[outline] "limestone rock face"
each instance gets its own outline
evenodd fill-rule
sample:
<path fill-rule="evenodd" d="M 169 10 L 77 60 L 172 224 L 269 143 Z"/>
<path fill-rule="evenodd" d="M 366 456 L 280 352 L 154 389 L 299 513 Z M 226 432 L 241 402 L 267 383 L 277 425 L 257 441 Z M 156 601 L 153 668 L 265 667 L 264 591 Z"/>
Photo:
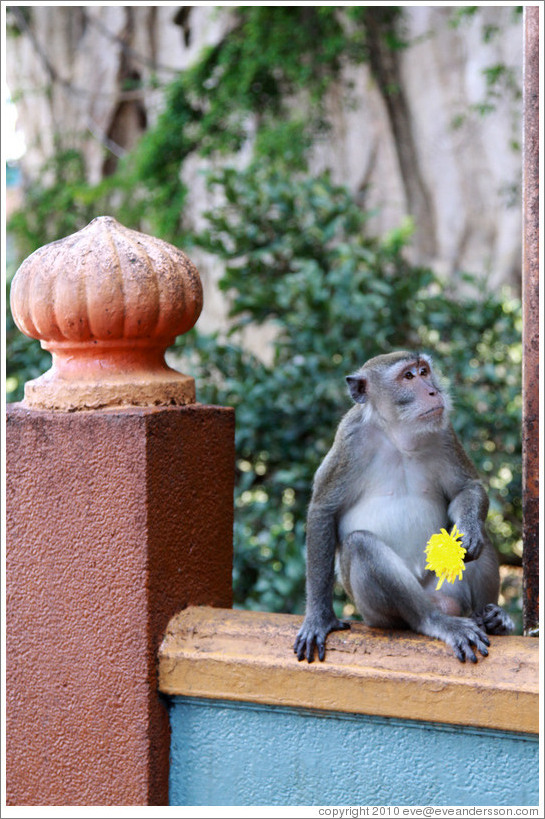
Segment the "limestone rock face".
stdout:
<path fill-rule="evenodd" d="M 311 168 L 316 172 L 330 167 L 335 182 L 346 184 L 359 198 L 363 207 L 377 212 L 368 226 L 378 234 L 397 227 L 407 214 L 413 215 L 416 226 L 412 258 L 453 278 L 460 269 L 482 274 L 494 288 L 506 282 L 519 286 L 521 253 L 520 154 L 510 146 L 520 135 L 520 103 L 502 89 L 492 97 L 493 110 L 483 116 L 476 112 L 487 98 L 486 69 L 502 64 L 513 70 L 515 80 L 522 85 L 522 20 L 515 20 L 513 7 L 484 7 L 456 28 L 451 25 L 452 8 L 435 6 L 404 7 L 406 35 L 411 44 L 396 55 L 400 95 L 404 100 L 405 116 L 394 128 L 384 94 L 367 64 L 350 70 L 346 78 L 354 83 L 350 95 L 341 84 L 330 92 L 328 103 L 333 130 L 314 147 Z M 97 183 L 155 120 L 162 106 L 164 85 L 195 60 L 204 46 L 217 42 L 230 26 L 230 8 L 159 5 L 153 6 L 34 6 L 29 11 L 20 36 L 7 38 L 7 76 L 12 95 L 19 97 L 18 109 L 28 148 L 22 164 L 30 177 L 54 151 L 54 133 L 80 134 L 90 180 Z M 225 320 L 224 299 L 214 297 L 217 274 L 212 263 L 199 263 L 207 296 L 207 307 L 200 326 L 208 331 Z M 191 162 L 186 172 L 191 192 L 191 218 L 198 220 L 211 201 Z"/>
<path fill-rule="evenodd" d="M 351 70 L 354 104 L 350 106 L 339 88 L 330 98 L 333 129 L 330 139 L 316 147 L 315 168 L 333 167 L 334 181 L 345 184 L 361 198 L 362 205 L 378 213 L 369 223 L 369 229 L 380 233 L 397 227 L 406 214 L 414 215 L 416 226 L 414 262 L 432 265 L 439 272 L 451 278 L 460 270 L 481 274 L 493 288 L 508 283 L 520 289 L 521 261 L 520 152 L 511 146 L 521 138 L 521 103 L 503 91 L 492 95 L 494 109 L 485 114 L 477 113 L 488 95 L 485 70 L 501 64 L 513 68 L 516 80 L 522 88 L 522 22 L 513 23 L 513 9 L 481 7 L 478 19 L 465 22 L 458 30 L 448 25 L 450 9 L 434 6 L 415 6 L 404 9 L 411 46 L 399 54 L 399 78 L 410 113 L 410 134 L 415 146 L 412 168 L 402 169 L 399 159 L 403 149 L 391 128 L 384 101 L 367 65 Z M 419 215 L 411 201 L 411 178 L 417 171 L 428 207 Z M 497 26 L 500 31 L 488 42 L 483 42 L 483 28 Z"/>

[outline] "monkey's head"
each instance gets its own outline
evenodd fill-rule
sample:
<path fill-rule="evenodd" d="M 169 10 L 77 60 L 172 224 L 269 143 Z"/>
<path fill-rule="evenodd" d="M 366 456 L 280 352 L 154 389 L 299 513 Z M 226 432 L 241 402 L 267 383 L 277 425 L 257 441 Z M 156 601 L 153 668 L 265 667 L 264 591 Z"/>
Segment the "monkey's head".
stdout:
<path fill-rule="evenodd" d="M 386 427 L 399 427 L 406 429 L 408 424 L 412 431 L 430 431 L 443 428 L 448 424 L 450 401 L 447 393 L 440 385 L 434 374 L 430 357 L 419 353 L 402 351 L 374 357 L 365 363 L 361 369 L 346 378 L 350 394 L 356 403 L 366 405 L 368 412 Z"/>

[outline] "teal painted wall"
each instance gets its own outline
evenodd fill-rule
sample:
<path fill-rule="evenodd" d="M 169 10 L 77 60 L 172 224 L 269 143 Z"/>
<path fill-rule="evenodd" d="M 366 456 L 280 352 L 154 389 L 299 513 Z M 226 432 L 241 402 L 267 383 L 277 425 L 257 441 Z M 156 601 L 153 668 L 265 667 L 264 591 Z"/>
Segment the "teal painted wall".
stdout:
<path fill-rule="evenodd" d="M 170 804 L 200 806 L 300 805 L 483 806 L 538 806 L 538 741 L 529 735 L 337 713 L 180 697 L 171 699 L 171 729 Z"/>

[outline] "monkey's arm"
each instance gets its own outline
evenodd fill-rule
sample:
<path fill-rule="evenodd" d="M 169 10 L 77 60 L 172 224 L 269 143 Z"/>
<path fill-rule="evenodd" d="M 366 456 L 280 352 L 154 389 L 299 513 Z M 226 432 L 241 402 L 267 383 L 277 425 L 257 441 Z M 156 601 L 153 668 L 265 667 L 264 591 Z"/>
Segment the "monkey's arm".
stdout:
<path fill-rule="evenodd" d="M 307 599 L 305 619 L 294 644 L 294 650 L 300 662 L 305 658 L 312 663 L 316 646 L 319 659 L 323 662 L 325 655 L 325 640 L 330 631 L 348 628 L 348 624 L 341 621 L 335 616 L 332 603 L 335 572 L 334 566 L 337 535 L 335 517 L 330 508 L 311 501 L 307 521 Z"/>
<path fill-rule="evenodd" d="M 489 503 L 485 490 L 478 479 L 467 482 L 463 489 L 453 498 L 448 507 L 448 515 L 451 520 L 464 535 L 462 545 L 466 549 L 465 562 L 469 562 L 478 558 L 482 551 L 486 537 L 484 526 L 488 511 Z"/>
<path fill-rule="evenodd" d="M 338 538 L 337 523 L 339 513 L 345 500 L 349 460 L 347 456 L 346 440 L 354 423 L 352 413 L 348 413 L 339 425 L 333 446 L 317 471 L 314 480 L 312 496 L 307 517 L 306 548 L 306 615 L 294 645 L 294 651 L 300 661 L 305 658 L 312 663 L 316 647 L 321 661 L 325 658 L 325 640 L 330 631 L 349 628 L 349 624 L 340 621 L 333 611 L 333 590 L 335 578 L 335 556 Z"/>
<path fill-rule="evenodd" d="M 464 535 L 462 543 L 466 551 L 465 561 L 469 562 L 476 559 L 480 556 L 487 536 L 484 528 L 489 506 L 488 497 L 473 465 L 469 460 L 458 439 L 452 431 L 454 457 L 451 463 L 451 468 L 447 473 L 447 495 L 449 499 L 448 514 L 450 519 Z"/>

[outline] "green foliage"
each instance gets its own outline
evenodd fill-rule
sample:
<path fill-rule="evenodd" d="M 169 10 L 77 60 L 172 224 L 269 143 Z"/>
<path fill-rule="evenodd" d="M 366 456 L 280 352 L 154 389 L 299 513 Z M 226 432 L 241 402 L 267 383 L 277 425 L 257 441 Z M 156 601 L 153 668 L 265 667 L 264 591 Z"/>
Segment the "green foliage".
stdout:
<path fill-rule="evenodd" d="M 243 6 L 236 8 L 234 26 L 229 35 L 218 46 L 210 48 L 205 59 L 201 60 L 190 74 L 192 87 L 201 90 L 214 88 L 215 92 L 207 114 L 215 124 L 225 124 L 227 112 L 238 109 L 242 113 L 255 112 L 261 114 L 270 113 L 277 117 L 285 111 L 286 98 L 300 90 L 310 93 L 317 104 L 321 104 L 324 92 L 334 77 L 338 76 L 346 52 L 348 36 L 337 7 L 287 6 Z"/>
<path fill-rule="evenodd" d="M 167 90 L 165 108 L 154 127 L 144 135 L 133 154 L 123 162 L 115 186 L 128 192 L 122 207 L 130 222 L 144 215 L 162 236 L 176 242 L 186 234 L 181 220 L 187 191 L 182 179 L 182 166 L 191 153 L 202 157 L 237 152 L 252 138 L 254 154 L 296 169 L 305 167 L 307 150 L 314 135 L 327 126 L 323 109 L 323 95 L 330 83 L 340 75 L 341 65 L 348 59 L 361 61 L 363 54 L 356 48 L 362 35 L 356 25 L 352 34 L 345 30 L 346 20 L 335 7 L 288 6 L 284 7 L 250 6 L 233 8 L 233 26 L 228 35 L 217 44 L 204 49 L 199 60 L 176 78 Z M 299 104 L 295 114 L 288 101 L 297 95 Z"/>
<path fill-rule="evenodd" d="M 25 189 L 25 206 L 13 214 L 7 226 L 17 245 L 17 252 L 22 259 L 44 244 L 54 241 L 82 228 L 96 216 L 98 192 L 90 188 L 86 181 L 84 163 L 81 153 L 74 149 L 58 151 L 44 165 L 37 176 L 29 182 Z"/>
<path fill-rule="evenodd" d="M 11 6 L 6 6 L 6 35 L 13 37 L 18 37 L 23 35 L 25 28 L 30 22 L 32 14 L 32 9 L 26 6 L 19 6 L 15 7 Z"/>
<path fill-rule="evenodd" d="M 512 109 L 512 132 L 509 142 L 511 148 L 516 152 L 520 152 L 520 143 L 518 133 L 520 126 L 520 102 L 522 95 L 520 69 L 504 63 L 496 63 L 482 69 L 482 73 L 485 83 L 485 88 L 483 98 L 462 112 L 455 113 L 452 117 L 451 126 L 455 129 L 460 128 L 469 116 L 476 115 L 483 117 L 493 113 L 499 102 L 509 101 Z M 450 15 L 449 24 L 452 28 L 460 28 L 465 23 L 477 17 L 481 7 L 467 6 L 453 9 Z M 501 28 L 493 23 L 481 22 L 481 36 L 483 43 L 491 43 L 501 32 Z M 511 14 L 511 23 L 520 27 L 521 23 L 522 7 L 513 7 Z"/>
<path fill-rule="evenodd" d="M 230 340 L 193 335 L 180 341 L 179 348 L 188 359 L 199 386 L 199 400 L 237 407 L 237 470 L 234 583 L 236 604 L 271 610 L 302 611 L 304 595 L 304 524 L 313 474 L 331 444 L 336 425 L 350 405 L 343 378 L 374 354 L 400 348 L 431 349 L 449 380 L 455 397 L 454 423 L 477 467 L 490 479 L 493 530 L 499 549 L 507 556 L 520 537 L 520 305 L 514 300 L 480 292 L 457 298 L 431 270 L 411 265 L 406 258 L 407 226 L 381 239 L 366 236 L 366 219 L 345 188 L 334 186 L 327 174 L 316 179 L 285 174 L 262 163 L 242 172 L 227 168 L 210 181 L 222 191 L 225 204 L 208 215 L 209 229 L 199 237 L 199 244 L 226 261 L 221 286 L 231 300 L 233 325 Z M 233 343 L 233 336 L 250 324 L 275 326 L 272 362 L 267 364 Z M 475 285 L 470 276 L 465 286 Z"/>
<path fill-rule="evenodd" d="M 24 335 L 18 330 L 14 322 L 10 311 L 8 309 L 6 317 L 6 345 L 8 352 L 6 363 L 6 399 L 9 403 L 23 399 L 23 389 L 26 382 L 39 376 L 51 366 L 51 355 L 42 349 L 39 342 Z M 6 303 L 9 304 L 9 298 L 11 278 L 6 282 Z"/>
<path fill-rule="evenodd" d="M 449 22 L 449 25 L 453 28 L 458 28 L 466 21 L 473 18 L 479 11 L 479 6 L 463 6 L 461 7 L 456 7 L 452 10 Z"/>

